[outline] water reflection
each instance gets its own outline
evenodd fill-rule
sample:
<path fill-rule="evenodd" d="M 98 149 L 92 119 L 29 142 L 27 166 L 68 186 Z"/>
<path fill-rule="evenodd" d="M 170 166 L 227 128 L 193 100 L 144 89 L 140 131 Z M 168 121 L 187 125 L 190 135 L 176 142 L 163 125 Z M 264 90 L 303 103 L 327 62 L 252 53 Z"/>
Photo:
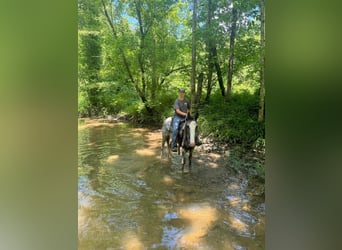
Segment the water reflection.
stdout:
<path fill-rule="evenodd" d="M 171 161 L 163 161 L 159 160 L 160 138 L 160 133 L 138 128 L 131 127 L 126 124 L 113 124 L 105 125 L 95 122 L 90 125 L 86 122 L 79 128 L 79 167 L 78 191 L 79 197 L 78 214 L 78 229 L 79 249 L 264 249 L 264 211 L 263 200 L 247 196 L 246 183 L 235 177 L 230 177 L 220 162 L 219 155 L 201 156 L 195 151 L 193 173 L 184 175 L 180 173 L 180 157 L 175 155 Z"/>

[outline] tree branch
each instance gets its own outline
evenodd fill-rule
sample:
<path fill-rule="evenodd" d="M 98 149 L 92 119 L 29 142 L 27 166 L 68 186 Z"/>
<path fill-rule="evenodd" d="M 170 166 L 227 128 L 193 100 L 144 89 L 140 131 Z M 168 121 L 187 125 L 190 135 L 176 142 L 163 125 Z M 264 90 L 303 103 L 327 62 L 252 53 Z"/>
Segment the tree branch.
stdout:
<path fill-rule="evenodd" d="M 180 70 L 189 68 L 192 66 L 190 65 L 184 65 L 186 66 L 181 66 L 177 68 L 173 68 L 169 71 L 165 73 L 162 79 L 161 78 L 160 86 L 164 83 L 167 77 L 173 73 Z"/>

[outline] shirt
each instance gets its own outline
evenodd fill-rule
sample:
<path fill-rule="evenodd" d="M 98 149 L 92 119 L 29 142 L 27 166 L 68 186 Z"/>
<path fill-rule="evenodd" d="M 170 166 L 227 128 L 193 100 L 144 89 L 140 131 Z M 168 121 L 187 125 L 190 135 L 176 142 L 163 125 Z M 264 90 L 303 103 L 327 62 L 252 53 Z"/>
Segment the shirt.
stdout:
<path fill-rule="evenodd" d="M 190 103 L 186 100 L 187 99 L 181 100 L 177 98 L 175 101 L 174 106 L 174 110 L 181 109 L 179 110 L 185 113 L 189 113 L 188 112 L 191 108 L 191 107 Z M 175 115 L 179 117 L 183 117 L 182 118 L 184 117 L 180 115 L 175 112 Z"/>

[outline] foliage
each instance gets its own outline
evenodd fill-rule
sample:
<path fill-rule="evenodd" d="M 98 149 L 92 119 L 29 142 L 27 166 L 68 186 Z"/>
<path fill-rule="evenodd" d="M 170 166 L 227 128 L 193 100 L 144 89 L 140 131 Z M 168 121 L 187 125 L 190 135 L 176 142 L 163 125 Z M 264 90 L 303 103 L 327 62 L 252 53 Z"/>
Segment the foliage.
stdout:
<path fill-rule="evenodd" d="M 140 123 L 154 125 L 159 125 L 165 118 L 173 115 L 172 107 L 174 102 L 176 90 L 172 92 L 162 92 L 158 95 L 154 101 L 149 103 L 150 107 L 153 107 L 154 111 L 155 111 L 153 115 L 149 114 L 142 103 L 138 101 L 132 104 L 127 106 L 127 108 L 123 109 L 123 113 L 124 113 L 130 117 L 130 120 L 136 123 Z"/>
<path fill-rule="evenodd" d="M 262 183 L 265 179 L 265 163 L 264 159 L 257 154 L 240 147 L 236 147 L 238 148 L 232 148 L 230 151 L 230 155 L 228 159 L 228 166 L 232 169 L 238 172 L 241 171 L 245 172 L 251 178 L 256 178 L 262 181 Z"/>
<path fill-rule="evenodd" d="M 80 117 L 83 117 L 90 116 L 88 111 L 91 109 L 91 105 L 87 93 L 83 91 L 79 91 L 78 94 L 78 112 Z"/>
<path fill-rule="evenodd" d="M 199 120 L 201 131 L 204 136 L 208 136 L 234 144 L 238 143 L 241 144 L 252 145 L 259 138 L 264 138 L 264 123 L 260 123 L 257 121 L 258 109 L 258 96 L 256 92 L 251 93 L 245 89 L 238 92 L 233 92 L 231 102 L 228 104 L 224 101 L 218 92 L 214 93 L 210 105 L 205 105 L 201 110 Z"/>
<path fill-rule="evenodd" d="M 172 105 L 177 95 L 177 88 L 183 87 L 190 91 L 192 22 L 192 1 L 156 0 L 115 1 L 103 0 L 79 0 L 78 5 L 79 25 L 78 68 L 79 87 L 78 106 L 80 116 L 100 116 L 125 114 L 131 121 L 148 124 L 161 124 L 162 120 L 173 113 Z M 260 13 L 257 0 L 225 1 L 210 1 L 198 0 L 197 28 L 195 33 L 197 52 L 197 75 L 203 74 L 203 87 L 202 96 L 211 95 L 210 102 L 200 104 L 201 109 L 199 121 L 203 134 L 232 143 L 237 143 L 264 148 L 264 123 L 257 123 L 260 58 Z M 231 101 L 228 105 L 219 93 L 218 78 L 212 73 L 212 83 L 209 84 L 209 72 L 208 65 L 213 59 L 208 59 L 208 51 L 215 47 L 215 61 L 222 70 L 223 82 L 227 81 L 229 45 L 229 32 L 231 28 L 232 4 L 238 9 L 238 27 L 234 52 L 233 88 Z M 210 23 L 208 19 L 208 14 L 212 15 Z"/>

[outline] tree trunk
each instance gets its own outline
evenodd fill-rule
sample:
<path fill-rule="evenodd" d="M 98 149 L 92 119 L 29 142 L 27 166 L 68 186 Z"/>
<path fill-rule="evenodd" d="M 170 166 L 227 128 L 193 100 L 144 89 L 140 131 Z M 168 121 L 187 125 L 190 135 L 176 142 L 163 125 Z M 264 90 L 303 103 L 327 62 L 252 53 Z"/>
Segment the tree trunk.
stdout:
<path fill-rule="evenodd" d="M 194 113 L 198 112 L 197 111 L 196 94 L 196 36 L 197 16 L 197 0 L 193 0 L 193 8 L 192 27 L 192 61 L 191 80 L 191 93 L 190 91 L 191 99 L 191 105 Z"/>
<path fill-rule="evenodd" d="M 232 25 L 230 37 L 229 60 L 228 58 L 228 73 L 227 88 L 226 101 L 228 101 L 229 102 L 231 98 L 232 84 L 233 73 L 234 53 L 234 46 L 236 34 L 237 22 L 237 10 L 235 6 L 233 6 L 232 15 Z"/>
<path fill-rule="evenodd" d="M 140 35 L 140 39 L 138 59 L 139 66 L 141 73 L 142 88 L 142 92 L 146 95 L 146 87 L 145 70 L 144 63 L 143 52 L 145 45 L 145 34 L 142 21 L 141 12 L 141 7 L 140 2 L 135 2 L 136 11 L 138 19 Z"/>
<path fill-rule="evenodd" d="M 208 102 L 209 102 L 212 88 L 212 79 L 213 67 L 212 63 L 209 62 L 208 69 L 208 74 L 207 78 L 208 76 L 207 83 L 207 88 L 205 101 Z"/>
<path fill-rule="evenodd" d="M 158 79 L 157 78 L 157 66 L 156 49 L 156 42 L 154 37 L 152 40 L 153 47 L 152 54 L 152 60 L 151 64 L 152 68 L 152 80 L 151 93 L 151 97 L 152 101 L 154 101 L 156 96 L 157 88 L 158 84 L 157 83 Z"/>
<path fill-rule="evenodd" d="M 224 96 L 225 96 L 225 90 L 223 80 L 222 74 L 218 59 L 216 46 L 217 45 L 213 46 L 213 50 L 212 50 L 214 62 L 215 67 L 217 75 L 220 88 L 221 92 L 221 95 Z"/>
<path fill-rule="evenodd" d="M 260 45 L 261 49 L 260 64 L 260 95 L 259 106 L 258 121 L 260 122 L 264 121 L 265 105 L 265 93 L 264 76 L 265 56 L 265 11 L 264 0 L 260 0 L 261 20 L 261 28 Z"/>
<path fill-rule="evenodd" d="M 212 0 L 208 0 L 208 4 L 207 23 L 207 28 L 208 32 L 207 37 L 207 45 L 206 43 L 208 56 L 208 61 L 207 88 L 205 101 L 208 102 L 209 102 L 210 97 L 212 88 L 212 76 L 214 65 L 213 61 L 212 48 L 213 39 L 212 30 L 211 20 L 212 18 Z"/>
<path fill-rule="evenodd" d="M 212 0 L 208 0 L 208 13 L 207 17 L 208 35 L 207 45 L 208 51 L 208 81 L 207 90 L 206 101 L 208 102 L 209 100 L 212 88 L 212 75 L 214 68 L 215 67 L 221 91 L 222 96 L 225 96 L 225 91 L 222 74 L 217 54 L 216 43 L 215 38 L 211 31 L 212 31 L 211 22 L 213 11 Z"/>
<path fill-rule="evenodd" d="M 202 72 L 201 72 L 198 77 L 197 93 L 196 96 L 196 104 L 199 105 L 201 100 L 202 92 L 203 81 L 204 77 L 204 73 Z"/>

